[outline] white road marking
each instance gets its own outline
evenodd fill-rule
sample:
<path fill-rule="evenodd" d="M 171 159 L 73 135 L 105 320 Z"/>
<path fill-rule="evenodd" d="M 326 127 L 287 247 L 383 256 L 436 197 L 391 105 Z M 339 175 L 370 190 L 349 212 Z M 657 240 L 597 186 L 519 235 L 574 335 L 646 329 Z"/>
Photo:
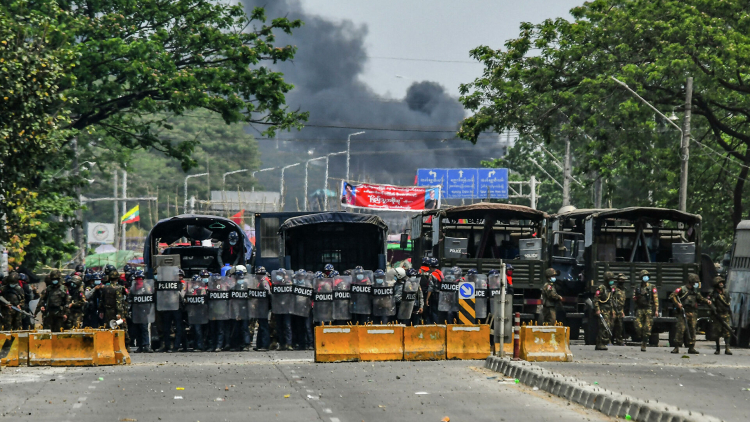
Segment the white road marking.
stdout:
<path fill-rule="evenodd" d="M 95 389 L 98 387 L 94 386 L 88 386 L 89 389 Z"/>
<path fill-rule="evenodd" d="M 326 408 L 322 409 L 324 413 L 328 413 L 328 414 L 332 413 L 332 410 L 329 408 Z"/>
<path fill-rule="evenodd" d="M 72 405 L 73 409 L 77 409 L 82 407 L 83 403 L 76 403 Z"/>
<path fill-rule="evenodd" d="M 315 391 L 311 389 L 307 389 L 306 392 L 308 393 L 312 393 Z"/>
<path fill-rule="evenodd" d="M 331 422 L 340 422 L 340 420 L 338 418 L 332 417 L 330 419 Z"/>
<path fill-rule="evenodd" d="M 83 396 L 84 397 L 79 397 L 78 400 L 80 402 L 86 401 L 87 399 L 87 397 Z"/>

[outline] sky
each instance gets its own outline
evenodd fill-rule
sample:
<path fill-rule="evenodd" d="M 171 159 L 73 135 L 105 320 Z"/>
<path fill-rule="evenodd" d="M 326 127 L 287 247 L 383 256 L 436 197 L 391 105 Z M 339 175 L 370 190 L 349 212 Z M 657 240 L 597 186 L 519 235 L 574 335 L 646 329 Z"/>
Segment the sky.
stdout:
<path fill-rule="evenodd" d="M 570 19 L 569 10 L 584 2 L 580 0 L 461 0 L 434 0 L 428 1 L 406 0 L 386 0 L 368 1 L 346 0 L 300 0 L 305 12 L 336 21 L 350 20 L 355 26 L 366 28 L 365 47 L 369 56 L 360 79 L 380 95 L 392 98 L 403 98 L 408 87 L 415 81 L 433 81 L 443 85 L 448 93 L 458 97 L 460 84 L 469 82 L 481 75 L 482 67 L 470 58 L 469 51 L 480 45 L 487 45 L 493 48 L 502 48 L 506 41 L 518 36 L 520 22 L 540 23 L 543 19 L 562 17 Z"/>

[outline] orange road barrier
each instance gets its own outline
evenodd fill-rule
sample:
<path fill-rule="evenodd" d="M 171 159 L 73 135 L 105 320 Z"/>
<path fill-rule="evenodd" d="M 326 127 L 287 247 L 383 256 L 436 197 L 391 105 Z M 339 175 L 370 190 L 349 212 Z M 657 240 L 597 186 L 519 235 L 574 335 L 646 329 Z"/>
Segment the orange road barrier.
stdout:
<path fill-rule="evenodd" d="M 115 356 L 115 360 L 117 364 L 131 364 L 131 359 L 125 341 L 125 334 L 124 330 L 114 330 L 113 333 L 114 336 L 113 341 L 113 348 Z"/>
<path fill-rule="evenodd" d="M 357 326 L 358 331 L 359 359 L 362 361 L 381 361 L 404 360 L 404 325 L 365 325 L 363 326 Z"/>
<path fill-rule="evenodd" d="M 106 330 L 98 330 L 93 332 L 93 341 L 95 353 L 94 362 L 95 365 L 114 365 L 118 363 L 115 356 L 114 343 L 114 331 Z"/>
<path fill-rule="evenodd" d="M 446 325 L 419 325 L 417 326 L 407 326 L 403 328 L 404 360 L 410 361 L 427 360 L 442 360 L 446 358 Z"/>
<path fill-rule="evenodd" d="M 359 359 L 358 336 L 358 327 L 349 325 L 345 326 L 332 326 L 319 326 L 315 327 L 315 362 L 328 362 L 355 361 Z"/>
<path fill-rule="evenodd" d="M 29 351 L 28 366 L 47 366 L 51 365 L 52 359 L 52 332 L 35 332 L 29 334 Z"/>
<path fill-rule="evenodd" d="M 447 359 L 486 359 L 490 354 L 490 336 L 489 325 L 451 325 L 447 325 L 446 342 L 446 355 Z"/>
<path fill-rule="evenodd" d="M 557 326 L 522 326 L 520 336 L 521 344 L 520 359 L 528 361 L 549 361 L 572 362 L 573 358 L 570 348 L 570 334 L 569 327 Z"/>
<path fill-rule="evenodd" d="M 39 332 L 19 333 L 19 344 L 25 346 L 28 366 L 102 366 L 131 363 L 130 358 L 124 343 L 124 332 L 120 330 L 72 330 L 59 333 L 53 333 L 46 331 Z"/>
<path fill-rule="evenodd" d="M 0 366 L 16 367 L 19 366 L 19 346 L 20 342 L 16 333 L 4 332 L 6 333 L 0 333 Z"/>

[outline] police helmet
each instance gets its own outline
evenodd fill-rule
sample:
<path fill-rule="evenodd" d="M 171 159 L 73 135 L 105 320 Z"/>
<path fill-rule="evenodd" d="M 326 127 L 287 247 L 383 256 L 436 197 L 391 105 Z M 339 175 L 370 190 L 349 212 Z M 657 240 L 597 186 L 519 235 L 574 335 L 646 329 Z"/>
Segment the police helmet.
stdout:
<path fill-rule="evenodd" d="M 28 276 L 24 273 L 19 273 L 18 275 L 18 279 L 21 281 L 27 282 L 28 280 Z"/>
<path fill-rule="evenodd" d="M 357 266 L 356 265 L 354 269 L 358 271 L 362 271 L 363 269 L 364 268 L 360 265 Z"/>
<path fill-rule="evenodd" d="M 136 279 L 141 279 L 145 278 L 145 275 L 143 271 L 141 270 L 136 270 L 133 275 L 133 278 Z"/>
<path fill-rule="evenodd" d="M 320 279 L 325 278 L 325 275 L 320 271 L 318 271 L 314 273 L 314 278 L 316 279 Z"/>
<path fill-rule="evenodd" d="M 211 273 L 206 269 L 202 269 L 199 274 L 200 278 L 207 278 L 211 276 Z M 136 275 L 138 272 L 137 270 Z M 141 273 L 143 272 L 141 271 L 140 271 Z"/>
<path fill-rule="evenodd" d="M 334 266 L 331 264 L 326 264 L 324 267 L 324 271 L 332 271 L 334 270 Z"/>
<path fill-rule="evenodd" d="M 510 272 L 514 271 L 514 267 L 510 264 L 506 264 L 506 272 Z"/>
<path fill-rule="evenodd" d="M 374 277 L 376 278 L 381 277 L 385 277 L 385 272 L 381 269 L 377 269 L 373 274 Z"/>
<path fill-rule="evenodd" d="M 402 279 L 406 277 L 406 271 L 402 268 L 396 268 L 395 271 L 395 275 L 397 279 Z"/>
<path fill-rule="evenodd" d="M 201 278 L 200 275 L 196 275 L 198 274 L 194 275 L 193 276 L 191 279 L 192 282 L 200 282 Z"/>
<path fill-rule="evenodd" d="M 429 266 L 431 261 L 431 258 L 427 257 L 423 257 L 421 261 L 422 265 L 425 266 Z"/>
<path fill-rule="evenodd" d="M 436 269 L 439 265 L 439 260 L 436 258 L 430 258 L 430 267 L 435 267 Z"/>
<path fill-rule="evenodd" d="M 333 270 L 329 275 L 329 277 L 336 277 L 340 276 L 339 272 L 335 270 Z"/>
<path fill-rule="evenodd" d="M 477 270 L 472 268 L 473 269 L 469 269 L 466 274 L 469 275 L 476 275 L 478 274 Z"/>
<path fill-rule="evenodd" d="M 352 270 L 347 269 L 342 273 L 346 276 L 350 276 L 352 274 Z"/>
<path fill-rule="evenodd" d="M 78 272 L 83 273 L 85 270 L 85 266 L 82 264 L 77 264 L 75 268 L 75 272 Z"/>
<path fill-rule="evenodd" d="M 123 268 L 123 272 L 125 273 L 129 273 L 133 271 L 133 269 L 130 264 L 125 264 Z"/>
<path fill-rule="evenodd" d="M 66 275 L 68 276 L 65 276 L 64 283 L 67 284 L 71 281 L 72 277 L 70 275 Z"/>
<path fill-rule="evenodd" d="M 104 272 L 105 275 L 107 275 L 111 272 L 115 270 L 116 270 L 116 268 L 115 266 L 111 264 L 107 264 L 105 267 Z"/>
<path fill-rule="evenodd" d="M 229 243 L 234 246 L 237 242 L 239 238 L 238 234 L 235 232 L 233 231 L 229 233 L 227 238 Z"/>
<path fill-rule="evenodd" d="M 488 276 L 495 276 L 500 275 L 500 271 L 496 269 L 493 269 L 488 272 Z"/>
<path fill-rule="evenodd" d="M 260 275 L 265 275 L 267 271 L 266 270 L 264 266 L 257 266 L 255 269 L 255 274 Z"/>
<path fill-rule="evenodd" d="M 406 275 L 409 277 L 414 277 L 418 276 L 419 272 L 419 271 L 413 268 L 411 268 L 406 271 Z"/>
<path fill-rule="evenodd" d="M 178 275 L 181 277 L 184 277 L 185 276 L 185 272 L 180 268 L 178 271 Z"/>
<path fill-rule="evenodd" d="M 456 266 L 455 266 L 451 268 L 451 273 L 455 275 L 457 278 L 462 276 L 462 270 L 460 267 Z"/>

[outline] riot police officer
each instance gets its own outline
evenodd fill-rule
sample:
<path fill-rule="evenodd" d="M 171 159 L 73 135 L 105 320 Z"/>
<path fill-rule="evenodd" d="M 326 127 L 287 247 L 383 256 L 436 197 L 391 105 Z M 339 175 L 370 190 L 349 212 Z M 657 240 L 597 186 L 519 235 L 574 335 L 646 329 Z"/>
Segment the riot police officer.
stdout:
<path fill-rule="evenodd" d="M 154 280 L 145 280 L 143 271 L 137 270 L 133 276 L 133 282 L 130 292 L 130 299 L 132 312 L 133 328 L 137 343 L 138 348 L 135 352 L 151 353 L 153 352 L 150 346 L 150 336 L 149 327 L 155 320 L 155 295 Z"/>
<path fill-rule="evenodd" d="M 333 278 L 326 278 L 322 272 L 315 272 L 313 279 L 313 288 L 314 292 L 313 299 L 313 320 L 316 325 L 325 325 L 326 323 L 330 324 L 333 320 L 333 311 L 332 307 L 333 303 Z"/>
<path fill-rule="evenodd" d="M 256 319 L 258 323 L 258 327 L 255 350 L 260 351 L 267 351 L 270 345 L 269 309 L 271 292 L 270 281 L 266 269 L 262 266 L 257 266 L 255 272 L 255 277 L 253 285 L 249 288 L 250 304 L 250 317 Z"/>
<path fill-rule="evenodd" d="M 188 322 L 193 339 L 193 350 L 196 352 L 207 351 L 204 341 L 204 329 L 208 321 L 208 306 L 206 301 L 208 286 L 210 279 L 210 273 L 204 269 L 197 275 L 193 276 L 185 291 L 184 299 Z"/>
<path fill-rule="evenodd" d="M 332 317 L 335 325 L 346 325 L 351 319 L 351 288 L 352 278 L 351 274 L 341 276 L 335 271 L 331 274 L 333 294 Z M 360 266 L 357 271 L 361 270 Z"/>
<path fill-rule="evenodd" d="M 233 275 L 235 283 L 231 291 L 230 302 L 230 312 L 233 326 L 232 330 L 233 336 L 231 342 L 235 350 L 240 351 L 249 351 L 252 340 L 249 327 L 250 319 L 248 305 L 248 290 L 249 286 L 246 277 L 246 267 L 238 264 L 235 268 Z"/>
<path fill-rule="evenodd" d="M 374 282 L 372 288 L 372 310 L 373 322 L 377 324 L 387 324 L 391 317 L 395 315 L 395 291 L 394 287 L 395 281 L 394 276 L 388 277 L 383 270 L 379 269 L 373 273 Z M 399 268 L 403 274 L 405 278 L 405 271 Z"/>
<path fill-rule="evenodd" d="M 312 299 L 313 291 L 312 286 L 313 274 L 301 269 L 293 275 L 293 285 L 294 303 L 291 318 L 293 330 L 292 337 L 292 343 L 297 350 L 313 350 L 313 342 L 312 327 L 310 319 L 310 315 L 312 308 Z"/>
<path fill-rule="evenodd" d="M 462 271 L 460 267 L 453 267 L 444 274 L 444 280 L 439 283 L 438 287 L 434 289 L 438 296 L 438 319 L 439 323 L 452 324 L 457 320 L 458 306 L 458 288 L 462 275 Z"/>
<path fill-rule="evenodd" d="M 283 268 L 280 268 L 272 272 L 272 308 L 274 317 L 276 321 L 276 329 L 278 337 L 279 350 L 293 350 L 292 343 L 291 316 L 294 305 L 294 301 L 293 286 L 290 274 Z"/>
<path fill-rule="evenodd" d="M 351 284 L 351 293 L 350 297 L 352 320 L 352 324 L 366 324 L 370 321 L 370 317 L 372 312 L 372 301 L 373 273 L 362 269 L 354 268 Z"/>
<path fill-rule="evenodd" d="M 405 271 L 400 268 L 396 268 L 396 282 L 394 288 L 394 294 L 398 309 L 397 316 L 398 322 L 405 325 L 419 325 L 424 303 L 420 285 L 419 272 L 415 269 L 411 268 Z"/>

